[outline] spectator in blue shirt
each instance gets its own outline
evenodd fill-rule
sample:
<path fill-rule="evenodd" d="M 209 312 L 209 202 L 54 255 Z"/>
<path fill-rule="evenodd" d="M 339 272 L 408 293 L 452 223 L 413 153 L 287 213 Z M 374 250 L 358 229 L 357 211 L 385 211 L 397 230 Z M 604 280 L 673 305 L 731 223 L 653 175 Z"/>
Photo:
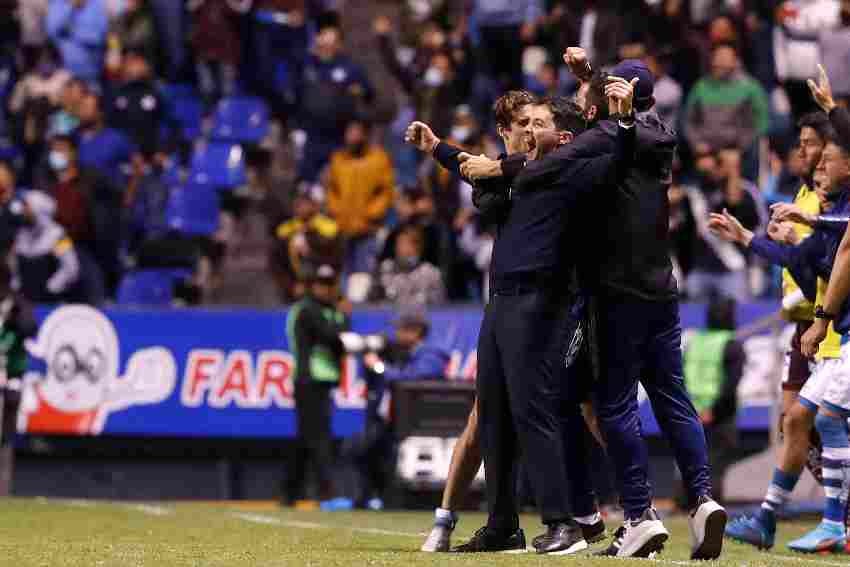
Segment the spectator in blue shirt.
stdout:
<path fill-rule="evenodd" d="M 108 178 L 114 184 L 119 187 L 124 187 L 132 156 L 137 151 L 135 146 L 124 132 L 106 126 L 101 100 L 95 94 L 89 93 L 84 97 L 80 107 L 79 152 L 78 156 L 81 165 L 94 169 Z"/>
<path fill-rule="evenodd" d="M 529 43 L 536 37 L 537 26 L 544 14 L 543 0 L 473 0 L 472 18 L 478 26 L 481 54 L 480 60 L 484 71 L 490 78 L 498 81 L 503 89 L 519 89 L 523 87 L 522 59 L 524 44 Z"/>
<path fill-rule="evenodd" d="M 90 81 L 98 81 L 102 71 L 109 21 L 106 0 L 50 0 L 45 24 L 48 37 L 57 45 L 62 56 L 64 67 L 70 71 L 72 75 Z"/>

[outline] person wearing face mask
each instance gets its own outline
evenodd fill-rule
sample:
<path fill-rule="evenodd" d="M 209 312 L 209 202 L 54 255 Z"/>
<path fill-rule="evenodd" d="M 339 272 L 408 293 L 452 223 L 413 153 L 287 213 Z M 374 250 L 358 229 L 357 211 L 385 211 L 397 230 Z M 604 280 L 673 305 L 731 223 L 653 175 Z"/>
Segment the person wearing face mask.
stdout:
<path fill-rule="evenodd" d="M 365 70 L 344 52 L 342 33 L 337 25 L 326 25 L 317 33 L 312 52 L 308 56 L 296 79 L 296 111 L 293 115 L 294 125 L 306 134 L 303 157 L 298 164 L 298 177 L 304 181 L 315 182 L 332 153 L 343 144 L 349 146 L 343 135 L 346 130 L 346 125 L 360 113 L 365 105 L 374 99 L 374 91 Z"/>
<path fill-rule="evenodd" d="M 347 239 L 345 267 L 352 272 L 372 272 L 377 243 L 374 235 L 383 224 L 388 210 L 392 203 L 395 191 L 394 171 L 390 158 L 383 148 L 369 143 L 370 125 L 366 120 L 354 120 L 344 129 L 345 148 L 333 153 L 327 175 L 327 206 L 331 215 L 336 221 L 343 236 Z"/>
<path fill-rule="evenodd" d="M 720 44 L 713 48 L 711 59 L 711 74 L 698 81 L 691 91 L 686 102 L 684 134 L 693 152 L 701 155 L 711 148 L 736 147 L 744 151 L 752 147 L 757 138 L 766 133 L 769 123 L 769 107 L 767 95 L 762 87 L 741 69 L 737 52 L 732 45 Z"/>
<path fill-rule="evenodd" d="M 459 98 L 464 90 L 461 86 L 462 76 L 456 72 L 454 61 L 448 51 L 442 48 L 423 50 L 421 64 L 417 66 L 401 64 L 397 56 L 397 47 L 392 38 L 392 29 L 387 18 L 382 18 L 375 22 L 375 32 L 382 61 L 389 72 L 399 83 L 406 94 L 412 98 L 415 114 L 418 120 L 428 124 L 437 131 L 446 132 L 452 127 L 452 110 L 463 101 Z"/>
<path fill-rule="evenodd" d="M 422 229 L 414 225 L 407 225 L 401 229 L 396 239 L 394 257 L 381 262 L 376 276 L 373 280 L 373 288 L 370 294 L 373 301 L 387 300 L 399 305 L 435 305 L 444 301 L 446 294 L 441 272 L 436 266 L 422 260 L 424 237 Z"/>
<path fill-rule="evenodd" d="M 9 108 L 12 113 L 24 112 L 29 102 L 42 98 L 46 99 L 52 108 L 60 105 L 63 91 L 71 76 L 69 72 L 59 66 L 59 53 L 53 44 L 47 44 L 42 48 L 37 60 L 36 67 L 28 73 L 17 83 L 9 101 Z"/>
<path fill-rule="evenodd" d="M 24 297 L 33 302 L 52 303 L 73 299 L 71 294 L 80 277 L 80 265 L 73 243 L 63 228 L 53 220 L 56 209 L 56 202 L 46 194 L 36 191 L 28 191 L 23 195 L 20 205 L 24 224 L 17 234 L 14 247 L 20 291 Z"/>
<path fill-rule="evenodd" d="M 79 125 L 80 106 L 84 96 L 87 92 L 87 86 L 82 80 L 75 78 L 70 78 L 63 86 L 59 99 L 60 108 L 49 117 L 48 124 L 48 136 L 63 135 L 70 135 Z"/>

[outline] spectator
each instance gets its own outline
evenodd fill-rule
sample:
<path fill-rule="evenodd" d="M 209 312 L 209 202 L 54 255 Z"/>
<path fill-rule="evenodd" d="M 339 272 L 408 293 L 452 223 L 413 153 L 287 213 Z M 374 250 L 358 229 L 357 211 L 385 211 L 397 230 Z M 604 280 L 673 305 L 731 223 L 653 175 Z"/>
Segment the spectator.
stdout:
<path fill-rule="evenodd" d="M 396 202 L 396 212 L 398 219 L 398 225 L 388 234 L 378 258 L 379 263 L 392 258 L 395 254 L 397 237 L 404 228 L 410 225 L 418 226 L 423 231 L 424 241 L 422 259 L 436 266 L 444 266 L 447 246 L 447 228 L 438 220 L 435 200 L 431 192 L 420 186 L 416 185 L 402 188 Z"/>
<path fill-rule="evenodd" d="M 735 337 L 735 301 L 727 298 L 714 298 L 707 308 L 707 329 L 697 331 L 688 339 L 684 354 L 684 381 L 689 394 L 699 415 L 709 441 L 712 476 L 712 484 L 715 488 L 714 497 L 723 503 L 723 477 L 726 470 L 734 461 L 733 457 L 736 444 L 737 388 L 742 376 L 746 358 L 743 346 Z"/>
<path fill-rule="evenodd" d="M 75 76 L 95 83 L 101 76 L 109 22 L 106 0 L 50 0 L 45 24 L 48 36 L 57 46 L 62 56 L 64 67 Z"/>
<path fill-rule="evenodd" d="M 381 263 L 376 277 L 373 281 L 372 300 L 387 299 L 399 305 L 434 305 L 445 301 L 446 294 L 441 272 L 435 265 L 422 260 L 424 240 L 422 229 L 414 225 L 408 225 L 399 232 L 395 242 L 395 253 L 393 258 L 385 260 Z"/>
<path fill-rule="evenodd" d="M 704 300 L 717 295 L 732 298 L 741 303 L 746 302 L 750 296 L 747 255 L 746 248 L 723 241 L 708 229 L 709 213 L 727 210 L 742 221 L 746 227 L 754 229 L 760 225 L 762 221 L 753 185 L 740 176 L 740 152 L 734 148 L 726 148 L 716 155 L 708 154 L 699 157 L 697 167 L 701 174 L 702 187 L 686 189 L 697 232 L 693 257 L 693 267 L 687 279 L 688 296 L 694 300 Z"/>
<path fill-rule="evenodd" d="M 334 220 L 320 213 L 319 201 L 310 189 L 305 188 L 300 191 L 294 202 L 294 215 L 292 219 L 282 223 L 277 227 L 276 234 L 278 241 L 276 248 L 274 266 L 281 295 L 284 300 L 300 297 L 304 293 L 299 287 L 307 273 L 318 264 L 340 265 L 340 241 L 338 225 Z"/>
<path fill-rule="evenodd" d="M 335 26 L 326 26 L 316 35 L 313 53 L 308 56 L 305 67 L 301 73 L 297 90 L 298 98 L 297 124 L 306 134 L 306 143 L 303 147 L 303 157 L 298 169 L 298 178 L 310 182 L 315 181 L 331 155 L 341 144 L 348 143 L 341 134 L 349 130 L 345 126 L 356 117 L 363 103 L 373 100 L 373 90 L 364 69 L 344 54 L 341 30 Z"/>
<path fill-rule="evenodd" d="M 338 224 L 341 233 L 347 240 L 345 267 L 351 272 L 372 272 L 377 244 L 375 237 L 377 230 L 382 226 L 394 196 L 394 172 L 389 156 L 383 149 L 369 143 L 370 124 L 363 120 L 354 120 L 344 129 L 345 148 L 333 153 L 327 175 L 327 205 L 329 211 Z"/>
<path fill-rule="evenodd" d="M 255 76 L 254 81 L 257 91 L 264 94 L 270 102 L 283 99 L 290 107 L 294 102 L 294 79 L 300 72 L 307 56 L 309 36 L 307 16 L 308 4 L 307 0 L 254 0 L 251 29 Z"/>
<path fill-rule="evenodd" d="M 117 286 L 121 271 L 118 256 L 121 234 L 121 220 L 122 216 L 121 193 L 110 183 L 109 179 L 95 170 L 81 168 L 78 156 L 78 147 L 72 137 L 58 136 L 50 140 L 48 162 L 54 181 L 48 193 L 56 200 L 56 220 L 65 230 L 75 244 L 86 281 L 86 287 L 92 295 L 103 296 L 104 283 L 110 296 Z"/>
<path fill-rule="evenodd" d="M 232 96 L 235 91 L 237 71 L 241 56 L 241 41 L 239 36 L 238 15 L 243 8 L 239 3 L 232 0 L 188 0 L 187 7 L 193 13 L 192 22 L 191 42 L 196 56 L 196 68 L 200 90 L 208 107 L 223 96 Z M 266 75 L 265 80 L 270 82 L 272 75 Z"/>
<path fill-rule="evenodd" d="M 144 241 L 165 236 L 168 231 L 166 212 L 169 196 L 169 188 L 162 182 L 161 171 L 162 155 L 138 153 L 134 155 L 130 179 L 123 197 L 125 212 L 124 230 L 126 247 L 129 254 L 134 255 Z"/>
<path fill-rule="evenodd" d="M 73 294 L 80 277 L 80 264 L 72 242 L 63 228 L 52 219 L 56 211 L 56 202 L 46 194 L 36 191 L 28 191 L 23 195 L 22 214 L 25 225 L 18 231 L 15 241 L 14 250 L 17 263 L 20 288 L 24 297 L 33 302 L 52 303 L 76 299 Z"/>
<path fill-rule="evenodd" d="M 757 138 L 767 132 L 769 116 L 767 96 L 762 87 L 741 70 L 737 53 L 733 47 L 721 44 L 713 49 L 710 75 L 699 80 L 687 98 L 685 113 L 685 135 L 693 151 L 698 154 L 727 147 L 736 147 L 744 151 L 751 149 Z"/>
<path fill-rule="evenodd" d="M 445 369 L 449 359 L 448 353 L 427 341 L 430 327 L 427 317 L 423 314 L 412 311 L 400 316 L 396 323 L 396 335 L 394 343 L 382 353 L 368 352 L 363 358 L 368 388 L 368 397 L 365 429 L 353 440 L 354 454 L 362 480 L 361 497 L 355 502 L 358 506 L 373 509 L 382 509 L 386 492 L 390 485 L 397 443 L 392 421 L 392 412 L 384 409 L 390 407 L 389 389 L 394 382 L 445 378 Z"/>
<path fill-rule="evenodd" d="M 625 27 L 623 20 L 617 9 L 604 0 L 588 0 L 581 3 L 557 0 L 546 20 L 546 28 L 550 30 L 554 49 L 550 50 L 550 58 L 560 61 L 564 46 L 576 46 L 584 48 L 589 58 L 598 68 L 615 62 L 619 46 L 623 43 Z"/>
<path fill-rule="evenodd" d="M 27 109 L 31 103 L 39 99 L 46 99 L 50 108 L 59 106 L 65 86 L 71 78 L 70 74 L 60 66 L 60 56 L 58 50 L 50 43 L 40 49 L 35 69 L 22 77 L 16 84 L 9 102 L 9 107 L 12 113 L 27 113 Z"/>
<path fill-rule="evenodd" d="M 685 281 L 692 268 L 693 253 L 696 246 L 697 228 L 688 193 L 688 188 L 682 184 L 681 172 L 674 172 L 673 179 L 668 194 L 668 199 L 670 208 L 669 223 L 671 250 L 671 258 L 674 269 L 674 275 L 679 286 L 679 293 L 683 295 L 686 291 Z"/>
<path fill-rule="evenodd" d="M 534 40 L 538 26 L 544 14 L 542 0 L 516 0 L 512 2 L 501 0 L 474 0 L 471 16 L 478 26 L 480 45 L 479 65 L 483 72 L 503 89 L 518 89 L 523 87 L 522 60 L 523 45 Z"/>
<path fill-rule="evenodd" d="M 61 135 L 66 136 L 71 134 L 79 125 L 79 118 L 83 99 L 87 92 L 86 84 L 80 79 L 72 78 L 64 84 L 59 100 L 60 108 L 50 116 L 48 126 L 48 136 Z"/>
<path fill-rule="evenodd" d="M 123 83 L 113 94 L 109 103 L 107 120 L 110 126 L 119 130 L 143 153 L 153 154 L 160 146 L 160 134 L 164 116 L 164 104 L 154 81 L 150 62 L 141 51 L 129 50 L 125 52 L 123 70 Z"/>
<path fill-rule="evenodd" d="M 79 151 L 78 158 L 82 166 L 93 168 L 106 177 L 118 187 L 123 187 L 126 176 L 126 172 L 136 148 L 124 132 L 107 126 L 101 100 L 96 94 L 88 93 L 83 98 L 80 106 Z"/>
<path fill-rule="evenodd" d="M 653 95 L 656 101 L 655 108 L 662 121 L 672 128 L 677 126 L 683 98 L 683 92 L 681 87 L 667 72 L 667 65 L 657 54 L 649 54 L 643 60 L 654 76 L 655 80 Z"/>
<path fill-rule="evenodd" d="M 124 12 L 114 21 L 111 32 L 116 42 L 117 49 L 125 53 L 129 51 L 139 54 L 151 63 L 157 61 L 158 51 L 158 43 L 157 30 L 153 12 L 147 0 L 125 0 Z"/>
<path fill-rule="evenodd" d="M 17 6 L 18 19 L 20 23 L 21 44 L 28 48 L 41 48 L 47 41 L 45 26 L 45 22 L 48 11 L 49 0 L 27 0 L 20 2 L 15 2 Z"/>
<path fill-rule="evenodd" d="M 16 234 L 22 223 L 22 219 L 17 207 L 12 206 L 17 186 L 15 173 L 12 167 L 8 162 L 0 161 L 0 258 L 6 259 L 10 250 L 14 242 Z M 4 263 L 0 260 L 0 264 Z"/>

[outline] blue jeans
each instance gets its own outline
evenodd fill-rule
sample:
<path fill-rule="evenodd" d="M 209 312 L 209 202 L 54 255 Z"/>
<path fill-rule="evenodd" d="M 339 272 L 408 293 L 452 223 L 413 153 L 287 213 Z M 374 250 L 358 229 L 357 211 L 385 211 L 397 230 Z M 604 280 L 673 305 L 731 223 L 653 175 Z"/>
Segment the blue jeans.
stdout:
<path fill-rule="evenodd" d="M 618 488 L 627 520 L 637 518 L 651 505 L 651 488 L 648 475 L 648 450 L 643 438 L 638 411 L 637 392 L 638 380 L 644 385 L 663 435 L 671 445 L 685 485 L 690 506 L 694 506 L 700 495 L 712 493 L 705 432 L 684 386 L 678 301 L 656 302 L 620 295 L 596 297 L 591 310 L 595 325 L 591 338 L 594 348 L 593 361 L 598 373 L 594 396 L 600 429 L 608 442 L 608 452 L 615 465 Z"/>

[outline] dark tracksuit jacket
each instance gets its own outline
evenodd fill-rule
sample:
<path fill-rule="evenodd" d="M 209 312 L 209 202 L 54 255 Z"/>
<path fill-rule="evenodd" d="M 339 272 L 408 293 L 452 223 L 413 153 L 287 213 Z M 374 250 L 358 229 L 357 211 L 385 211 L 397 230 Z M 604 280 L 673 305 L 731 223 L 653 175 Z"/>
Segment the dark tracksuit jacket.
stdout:
<path fill-rule="evenodd" d="M 614 185 L 633 159 L 634 129 L 622 129 L 613 152 L 574 159 L 564 168 L 555 156 L 563 149 L 528 165 L 515 177 L 510 194 L 510 208 L 499 228 L 491 263 L 493 299 L 486 309 L 478 344 L 479 359 L 477 385 L 480 432 L 485 469 L 490 529 L 501 533 L 517 529 L 514 464 L 516 450 L 522 450 L 544 524 L 570 518 L 569 494 L 563 489 L 567 479 L 561 422 L 558 407 L 563 401 L 565 384 L 562 373 L 578 323 L 571 280 L 577 259 L 570 245 L 574 242 L 575 207 L 582 196 L 595 189 Z"/>

